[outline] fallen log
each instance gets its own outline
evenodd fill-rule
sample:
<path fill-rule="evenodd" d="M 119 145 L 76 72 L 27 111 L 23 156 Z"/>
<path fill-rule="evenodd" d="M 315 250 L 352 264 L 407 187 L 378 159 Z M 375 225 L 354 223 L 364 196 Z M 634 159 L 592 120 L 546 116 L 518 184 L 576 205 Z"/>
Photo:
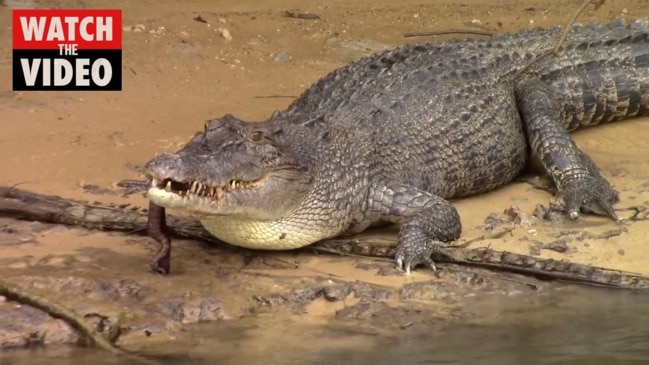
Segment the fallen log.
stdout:
<path fill-rule="evenodd" d="M 56 196 L 44 195 L 8 187 L 0 187 L 0 216 L 8 216 L 13 218 L 82 227 L 87 229 L 121 231 L 146 235 L 148 226 L 148 214 L 146 209 L 124 205 L 115 205 L 85 202 L 67 199 Z M 633 273 L 581 264 L 563 260 L 544 259 L 528 255 L 482 248 L 455 247 L 452 257 L 435 257 L 436 262 L 464 265 L 477 266 L 529 275 L 545 279 L 551 279 L 623 289 L 649 289 L 649 277 Z M 345 255 L 392 258 L 396 248 L 396 244 L 386 242 L 385 238 L 364 237 L 360 238 L 328 239 L 302 249 Z M 200 240 L 215 243 L 222 243 L 208 233 L 197 220 L 167 215 L 166 220 L 171 235 Z"/>

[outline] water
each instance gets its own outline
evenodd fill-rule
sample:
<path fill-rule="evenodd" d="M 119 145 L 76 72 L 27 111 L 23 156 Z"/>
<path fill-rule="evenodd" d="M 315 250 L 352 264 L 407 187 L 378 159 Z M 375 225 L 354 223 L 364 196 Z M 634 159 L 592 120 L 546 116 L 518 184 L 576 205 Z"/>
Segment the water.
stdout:
<path fill-rule="evenodd" d="M 339 323 L 343 321 L 324 321 L 320 323 L 304 323 L 299 316 L 284 318 L 265 315 L 226 322 L 205 324 L 197 327 L 191 343 L 178 342 L 144 349 L 148 353 L 159 353 L 160 364 L 245 364 L 249 365 L 298 364 L 370 364 L 374 365 L 417 364 L 467 364 L 496 365 L 523 364 L 538 365 L 587 364 L 592 365 L 649 364 L 649 294 L 604 290 L 579 290 L 549 297 L 532 305 L 517 298 L 500 298 L 479 302 L 472 324 L 462 320 L 427 328 L 384 330 L 369 328 L 364 321 Z M 42 350 L 5 352 L 1 354 L 0 365 L 11 364 L 85 364 L 102 365 L 126 363 L 95 350 L 67 348 L 55 348 Z"/>

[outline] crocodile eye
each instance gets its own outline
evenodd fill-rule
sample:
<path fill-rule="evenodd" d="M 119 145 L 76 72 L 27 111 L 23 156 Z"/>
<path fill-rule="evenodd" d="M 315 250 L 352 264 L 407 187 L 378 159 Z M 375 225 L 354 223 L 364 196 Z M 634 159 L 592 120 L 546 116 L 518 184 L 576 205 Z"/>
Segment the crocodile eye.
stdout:
<path fill-rule="evenodd" d="M 250 133 L 248 137 L 251 141 L 256 142 L 261 142 L 264 140 L 264 136 L 263 132 L 259 131 L 254 131 Z"/>

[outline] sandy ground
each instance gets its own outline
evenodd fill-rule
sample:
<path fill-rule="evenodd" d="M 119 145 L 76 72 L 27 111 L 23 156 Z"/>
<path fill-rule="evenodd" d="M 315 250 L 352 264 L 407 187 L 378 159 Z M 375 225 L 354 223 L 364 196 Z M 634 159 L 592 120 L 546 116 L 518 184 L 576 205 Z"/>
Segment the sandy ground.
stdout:
<path fill-rule="evenodd" d="M 123 92 L 11 92 L 11 14 L 9 6 L 0 7 L 0 172 L 0 185 L 20 184 L 21 189 L 79 199 L 146 205 L 144 198 L 90 193 L 82 188 L 86 183 L 112 190 L 118 180 L 140 177 L 139 168 L 155 154 L 178 149 L 208 119 L 230 113 L 247 120 L 260 120 L 283 108 L 313 82 L 330 71 L 364 55 L 400 44 L 450 37 L 403 39 L 405 32 L 459 28 L 507 32 L 525 28 L 563 24 L 580 1 L 507 0 L 421 1 L 306 1 L 290 0 L 251 1 L 93 1 L 37 1 L 39 7 L 123 8 Z M 125 281 L 144 283 L 150 292 L 203 291 L 218 298 L 220 311 L 209 318 L 233 318 L 249 312 L 251 289 L 244 274 L 240 283 L 225 283 L 213 275 L 226 267 L 240 269 L 249 263 L 246 259 L 299 263 L 281 270 L 265 261 L 265 273 L 297 277 L 324 273 L 352 281 L 359 280 L 396 287 L 408 282 L 431 279 L 433 274 L 422 271 L 407 279 L 399 275 L 378 276 L 372 271 L 357 269 L 357 260 L 291 254 L 272 254 L 210 250 L 191 242 L 180 242 L 181 252 L 174 257 L 174 274 L 164 279 L 147 273 L 147 260 L 155 248 L 147 239 L 57 227 L 26 225 L 2 220 L 4 230 L 0 238 L 0 277 L 12 278 L 46 294 L 48 287 L 83 275 L 87 280 L 114 281 L 117 299 L 130 296 L 120 294 Z M 649 221 L 629 222 L 619 226 L 605 219 L 589 216 L 576 222 L 565 222 L 558 227 L 534 221 L 531 227 L 517 227 L 510 236 L 481 243 L 496 249 L 527 253 L 536 242 L 546 243 L 564 239 L 570 249 L 565 254 L 541 249 L 540 256 L 561 258 L 649 275 Z M 649 205 L 649 119 L 644 118 L 579 132 L 574 139 L 590 155 L 621 194 L 620 208 Z M 530 215 L 537 204 L 547 205 L 550 195 L 524 183 L 514 183 L 495 192 L 457 201 L 467 237 L 481 236 L 486 217 L 515 205 Z M 649 18 L 649 3 L 643 0 L 616 0 L 584 13 L 580 21 Z M 308 312 L 322 320 L 349 303 L 319 303 Z M 320 20 L 295 19 L 282 16 L 285 10 L 298 9 L 320 15 Z M 75 308 L 84 308 L 82 291 L 65 300 Z M 253 284 L 273 288 L 272 275 Z M 617 231 L 611 238 L 598 238 L 598 234 Z M 143 306 L 133 316 L 144 316 L 148 307 Z M 622 217 L 632 216 L 632 211 L 620 211 Z M 222 35 L 225 29 L 231 36 L 231 41 Z M 185 284 L 194 289 L 179 290 Z M 206 23 L 194 20 L 199 15 Z"/>

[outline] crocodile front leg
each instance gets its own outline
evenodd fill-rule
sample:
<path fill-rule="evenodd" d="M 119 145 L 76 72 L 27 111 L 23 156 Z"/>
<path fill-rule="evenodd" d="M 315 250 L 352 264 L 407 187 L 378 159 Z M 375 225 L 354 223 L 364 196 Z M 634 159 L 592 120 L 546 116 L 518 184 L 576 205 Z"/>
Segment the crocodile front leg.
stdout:
<path fill-rule="evenodd" d="M 521 116 L 525 125 L 529 142 L 533 150 L 539 157 L 545 169 L 554 181 L 558 191 L 558 197 L 564 199 L 567 215 L 574 220 L 579 216 L 580 210 L 607 216 L 614 220 L 618 219 L 613 207 L 618 200 L 618 194 L 611 186 L 594 163 L 585 153 L 581 151 L 570 137 L 560 120 L 560 110 L 557 102 L 546 84 L 535 77 L 527 76 L 520 80 L 515 87 L 516 99 Z"/>
<path fill-rule="evenodd" d="M 432 269 L 437 270 L 431 256 L 435 253 L 448 255 L 448 243 L 459 238 L 461 233 L 461 224 L 459 216 L 454 206 L 442 198 L 411 186 L 395 182 L 388 182 L 375 185 L 370 192 L 370 215 L 381 221 L 386 221 L 400 224 L 399 241 L 395 258 L 398 266 L 403 269 L 409 274 L 411 269 L 421 263 L 429 265 Z"/>

